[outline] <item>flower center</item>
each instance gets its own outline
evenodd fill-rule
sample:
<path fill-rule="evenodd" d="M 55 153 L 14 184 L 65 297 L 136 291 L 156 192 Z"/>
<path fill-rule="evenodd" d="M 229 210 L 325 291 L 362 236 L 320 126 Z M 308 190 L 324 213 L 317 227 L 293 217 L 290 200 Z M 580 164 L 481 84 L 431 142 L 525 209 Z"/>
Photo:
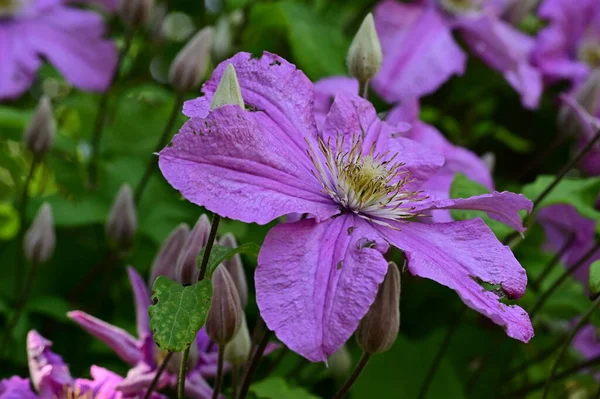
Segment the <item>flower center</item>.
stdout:
<path fill-rule="evenodd" d="M 78 387 L 73 387 L 68 385 L 63 387 L 63 389 L 59 396 L 55 396 L 55 399 L 94 399 L 94 395 L 92 390 L 87 389 L 83 390 Z"/>
<path fill-rule="evenodd" d="M 15 15 L 23 5 L 21 0 L 0 0 L 0 18 L 9 17 Z"/>
<path fill-rule="evenodd" d="M 578 49 L 578 59 L 584 62 L 593 68 L 600 67 L 600 40 L 596 39 L 587 39 L 582 42 Z"/>
<path fill-rule="evenodd" d="M 316 169 L 312 172 L 323 187 L 325 192 L 346 211 L 353 212 L 364 218 L 382 224 L 387 224 L 384 219 L 396 221 L 419 216 L 410 203 L 426 199 L 420 192 L 407 190 L 404 186 L 411 181 L 409 172 L 403 169 L 404 164 L 395 160 L 398 154 L 391 155 L 387 152 L 375 154 L 374 144 L 364 155 L 362 139 L 358 136 L 353 136 L 349 150 L 345 148 L 345 137 L 338 136 L 335 147 L 319 138 L 319 145 L 318 152 L 309 145 L 308 154 Z"/>
<path fill-rule="evenodd" d="M 462 15 L 474 13 L 480 11 L 482 6 L 482 0 L 438 0 L 441 7 L 448 13 L 452 15 Z"/>

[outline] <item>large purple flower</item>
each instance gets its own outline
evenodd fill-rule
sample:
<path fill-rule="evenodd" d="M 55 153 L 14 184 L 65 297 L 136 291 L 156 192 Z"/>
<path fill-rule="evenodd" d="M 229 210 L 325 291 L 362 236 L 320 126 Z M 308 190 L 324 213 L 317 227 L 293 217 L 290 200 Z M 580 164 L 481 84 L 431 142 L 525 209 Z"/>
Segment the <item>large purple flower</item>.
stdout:
<path fill-rule="evenodd" d="M 133 337 L 125 331 L 96 318 L 84 312 L 74 311 L 69 313 L 69 317 L 91 334 L 104 342 L 124 361 L 133 367 L 124 380 L 119 383 L 117 389 L 125 394 L 132 394 L 136 392 L 145 392 L 155 377 L 159 366 L 167 353 L 162 351 L 154 344 L 149 324 L 148 309 L 150 305 L 150 294 L 145 283 L 139 274 L 133 268 L 129 267 L 128 272 L 133 289 L 136 308 L 138 338 Z M 217 372 L 218 347 L 210 341 L 203 328 L 199 333 L 191 350 L 186 378 L 186 397 L 197 399 L 206 399 L 212 397 L 213 390 L 206 381 L 204 377 L 214 377 Z M 159 379 L 157 390 L 168 385 L 177 386 L 177 375 L 181 361 L 180 353 L 171 358 L 166 370 Z"/>
<path fill-rule="evenodd" d="M 0 100 L 17 98 L 30 87 L 41 64 L 45 58 L 58 69 L 68 82 L 85 90 L 100 91 L 108 88 L 116 63 L 116 50 L 113 42 L 104 38 L 104 24 L 101 16 L 97 13 L 68 6 L 66 0 L 6 0 L 0 3 Z M 108 6 L 112 8 L 112 1 L 103 0 Z"/>
<path fill-rule="evenodd" d="M 571 80 L 575 84 L 581 83 L 588 75 L 591 69 L 600 67 L 600 2 L 593 0 L 580 0 L 576 1 L 564 0 L 544 0 L 538 11 L 540 17 L 549 20 L 549 25 L 539 33 L 535 49 L 533 53 L 533 60 L 547 79 L 551 82 L 563 79 Z"/>
<path fill-rule="evenodd" d="M 51 350 L 52 343 L 32 329 L 27 336 L 27 349 L 32 389 L 28 380 L 16 376 L 0 381 L 0 399 L 38 399 L 73 398 L 106 399 L 122 399 L 135 397 L 143 392 L 135 392 L 130 395 L 126 395 L 116 390 L 116 386 L 124 379 L 120 376 L 106 369 L 96 366 L 91 367 L 92 380 L 84 379 L 74 379 L 71 375 L 67 366 L 60 357 Z M 163 395 L 155 394 L 152 399 L 163 399 Z"/>
<path fill-rule="evenodd" d="M 466 64 L 466 55 L 452 37 L 452 30 L 458 31 L 470 49 L 492 68 L 500 72 L 511 86 L 520 94 L 523 105 L 528 108 L 537 108 L 542 91 L 541 75 L 529 62 L 534 43 L 533 39 L 501 19 L 505 2 L 497 0 L 418 0 L 406 5 L 393 0 L 384 0 L 375 8 L 375 21 L 384 54 L 384 59 L 381 70 L 373 81 L 373 86 L 379 94 L 389 102 L 418 98 L 434 91 L 454 74 L 463 74 Z"/>
<path fill-rule="evenodd" d="M 263 224 L 290 213 L 311 214 L 308 219 L 277 226 L 268 233 L 260 253 L 255 277 L 258 304 L 265 322 L 287 346 L 313 361 L 323 361 L 348 339 L 372 303 L 387 270 L 387 263 L 383 256 L 391 243 L 406 252 L 410 273 L 435 280 L 457 291 L 465 303 L 505 327 L 511 337 L 527 342 L 533 333 L 529 317 L 521 308 L 500 303 L 498 291 L 509 298 L 519 298 L 526 288 L 526 274 L 509 249 L 500 243 L 482 220 L 431 224 L 418 223 L 414 218 L 432 209 L 479 209 L 523 232 L 518 210 L 531 210 L 531 202 L 522 196 L 506 192 L 453 200 L 432 200 L 421 187 L 443 166 L 443 158 L 411 140 L 395 136 L 396 128 L 379 120 L 371 104 L 355 95 L 343 94 L 337 96 L 319 134 L 315 122 L 313 85 L 302 72 L 280 57 L 266 53 L 258 60 L 246 53 L 240 53 L 217 67 L 212 77 L 203 87 L 205 96 L 186 104 L 183 111 L 191 118 L 159 156 L 159 166 L 166 179 L 189 200 L 225 217 Z M 225 68 L 230 62 L 236 69 L 245 103 L 250 107 L 250 112 L 228 105 L 210 111 L 210 102 Z M 492 292 L 481 286 L 481 281 L 499 285 L 499 290 Z"/>

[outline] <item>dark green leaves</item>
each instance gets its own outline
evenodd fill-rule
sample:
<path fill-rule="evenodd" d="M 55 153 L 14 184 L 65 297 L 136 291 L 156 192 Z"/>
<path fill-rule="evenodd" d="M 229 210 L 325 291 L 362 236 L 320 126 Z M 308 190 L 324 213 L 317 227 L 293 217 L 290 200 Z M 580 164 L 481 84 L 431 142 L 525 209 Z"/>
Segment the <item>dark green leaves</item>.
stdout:
<path fill-rule="evenodd" d="M 234 248 L 232 248 L 219 245 L 214 245 L 211 251 L 207 267 L 206 276 L 207 280 L 211 278 L 212 274 L 219 264 L 232 257 L 236 254 L 246 254 L 255 257 L 257 256 L 260 249 L 258 245 L 251 243 L 247 243 Z M 200 268 L 205 251 L 204 247 L 200 252 L 197 258 L 197 264 Z"/>
<path fill-rule="evenodd" d="M 593 295 L 597 295 L 600 294 L 600 260 L 597 260 L 590 265 L 589 284 L 590 293 Z"/>
<path fill-rule="evenodd" d="M 149 308 L 150 320 L 150 327 L 154 334 L 154 340 L 161 349 L 173 352 L 180 352 L 187 348 L 194 340 L 198 332 L 205 323 L 211 303 L 212 293 L 212 285 L 210 280 L 206 279 L 189 286 L 183 286 L 163 276 L 159 276 L 153 286 L 152 300 L 154 304 Z"/>
<path fill-rule="evenodd" d="M 311 394 L 302 387 L 295 387 L 289 386 L 283 378 L 278 377 L 274 377 L 259 382 L 252 385 L 250 389 L 258 398 L 275 398 L 298 399 L 319 399 L 319 397 Z"/>

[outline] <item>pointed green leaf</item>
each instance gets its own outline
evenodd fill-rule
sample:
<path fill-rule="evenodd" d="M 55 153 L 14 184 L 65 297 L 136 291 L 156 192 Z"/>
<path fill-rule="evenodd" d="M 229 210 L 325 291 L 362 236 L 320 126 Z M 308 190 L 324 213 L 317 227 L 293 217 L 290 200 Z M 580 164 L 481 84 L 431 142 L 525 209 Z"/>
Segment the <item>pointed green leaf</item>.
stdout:
<path fill-rule="evenodd" d="M 600 294 L 600 260 L 597 260 L 591 264 L 590 268 L 589 283 L 589 287 L 591 294 L 596 295 Z"/>
<path fill-rule="evenodd" d="M 210 280 L 206 279 L 189 286 L 183 286 L 163 276 L 159 276 L 154 283 L 152 297 L 153 305 L 149 307 L 150 327 L 153 332 L 154 341 L 161 349 L 173 352 L 180 352 L 190 346 L 199 331 L 205 323 L 211 305 L 212 291 L 212 285 Z"/>
<path fill-rule="evenodd" d="M 206 275 L 209 280 L 217 266 L 226 260 L 231 258 L 236 254 L 246 254 L 257 258 L 260 247 L 253 243 L 247 243 L 234 248 L 232 248 L 215 244 L 212 248 L 209 259 Z M 205 251 L 204 247 L 200 252 L 197 258 L 197 266 L 200 267 Z"/>

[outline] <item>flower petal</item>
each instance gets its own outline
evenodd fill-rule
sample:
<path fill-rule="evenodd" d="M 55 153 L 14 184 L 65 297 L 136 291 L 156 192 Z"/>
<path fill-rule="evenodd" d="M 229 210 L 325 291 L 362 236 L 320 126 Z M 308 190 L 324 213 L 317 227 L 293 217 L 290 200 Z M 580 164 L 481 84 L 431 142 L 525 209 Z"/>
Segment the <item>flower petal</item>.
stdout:
<path fill-rule="evenodd" d="M 339 76 L 321 79 L 314 84 L 315 99 L 314 108 L 315 117 L 318 129 L 321 130 L 327 115 L 332 105 L 336 95 L 342 93 L 357 95 L 359 90 L 359 85 L 357 80 L 353 78 L 341 76 Z"/>
<path fill-rule="evenodd" d="M 416 204 L 416 210 L 424 211 L 426 210 L 449 209 L 477 210 L 486 212 L 490 217 L 507 225 L 522 233 L 527 229 L 523 225 L 521 217 L 518 213 L 521 210 L 525 210 L 530 213 L 534 203 L 521 194 L 504 191 L 505 192 L 494 192 L 468 198 L 451 199 L 427 201 Z"/>
<path fill-rule="evenodd" d="M 143 360 L 144 355 L 140 348 L 142 344 L 124 330 L 115 326 L 109 324 L 82 311 L 73 311 L 68 313 L 68 317 L 89 333 L 106 344 L 122 359 L 130 365 L 134 365 Z"/>
<path fill-rule="evenodd" d="M 210 79 L 203 85 L 202 90 L 205 95 L 199 99 L 186 102 L 184 106 L 184 114 L 190 117 L 205 117 L 209 114 L 210 103 L 225 70 L 228 64 L 232 64 L 236 72 L 245 104 L 253 109 L 264 112 L 273 122 L 273 128 L 280 131 L 278 140 L 289 146 L 289 151 L 304 155 L 306 146 L 304 138 L 316 138 L 317 131 L 313 111 L 314 96 L 313 85 L 305 75 L 292 64 L 277 55 L 266 52 L 259 58 L 255 58 L 251 53 L 240 52 L 231 58 L 220 63 L 214 71 Z"/>
<path fill-rule="evenodd" d="M 204 399 L 211 398 L 213 394 L 213 390 L 212 388 L 201 375 L 199 372 L 191 372 L 186 375 L 185 393 L 185 397 L 193 399 Z"/>
<path fill-rule="evenodd" d="M 243 111 L 238 106 L 222 106 L 211 112 L 206 119 L 194 118 L 188 121 L 174 138 L 172 143 L 159 153 L 159 166 L 166 179 L 190 201 L 222 216 L 246 222 L 267 223 L 276 218 L 293 212 L 314 214 L 319 220 L 337 213 L 337 207 L 323 191 L 321 186 L 311 172 L 308 155 L 304 153 L 301 160 L 278 135 L 279 131 L 264 113 Z"/>
<path fill-rule="evenodd" d="M 501 244 L 486 224 L 480 218 L 466 221 L 447 223 L 425 224 L 414 222 L 398 224 L 393 228 L 378 227 L 379 231 L 390 243 L 404 251 L 408 260 L 408 269 L 414 275 L 431 279 L 456 291 L 465 304 L 488 317 L 496 323 L 506 328 L 507 333 L 510 337 L 526 342 L 533 336 L 533 328 L 526 312 L 518 306 L 511 306 L 501 303 L 499 295 L 486 289 L 476 281 L 480 281 L 499 286 L 497 291 L 511 299 L 520 298 L 525 291 L 527 282 L 526 272 L 517 261 L 509 248 Z"/>
<path fill-rule="evenodd" d="M 412 181 L 411 188 L 416 188 L 426 181 L 442 167 L 444 160 L 442 156 L 428 149 L 413 141 L 397 136 L 409 132 L 409 125 L 399 123 L 395 126 L 380 120 L 372 104 L 356 95 L 342 93 L 337 95 L 324 124 L 322 134 L 324 141 L 328 141 L 333 145 L 340 134 L 349 137 L 344 143 L 348 151 L 352 143 L 352 137 L 360 132 L 363 139 L 363 151 L 366 156 L 374 148 L 374 154 L 381 154 L 388 153 L 387 158 L 405 164 L 401 169 L 410 172 Z"/>
<path fill-rule="evenodd" d="M 288 347 L 311 361 L 324 361 L 350 337 L 374 300 L 377 290 L 387 271 L 387 263 L 382 255 L 387 249 L 387 245 L 366 221 L 351 215 L 344 215 L 318 224 L 314 219 L 278 225 L 268 233 L 260 252 L 255 277 L 258 306 L 267 325 Z"/>
<path fill-rule="evenodd" d="M 57 6 L 39 15 L 33 20 L 23 26 L 23 33 L 27 35 L 27 39 L 35 51 L 49 60 L 64 76 L 70 83 L 85 90 L 100 91 L 106 90 L 111 83 L 114 69 L 117 61 L 116 47 L 112 41 L 104 39 L 104 22 L 101 16 L 94 12 L 67 7 Z"/>
<path fill-rule="evenodd" d="M 7 379 L 0 380 L 0 399 L 37 399 L 38 397 L 31 389 L 29 380 L 16 376 L 14 376 Z"/>
<path fill-rule="evenodd" d="M 598 339 L 597 330 L 593 324 L 589 324 L 583 327 L 582 327 L 573 340 L 573 346 L 585 359 L 589 359 L 594 358 L 600 355 L 600 343 Z"/>
<path fill-rule="evenodd" d="M 373 81 L 373 87 L 383 98 L 390 102 L 421 97 L 433 92 L 454 74 L 462 74 L 465 70 L 466 56 L 452 37 L 449 25 L 435 7 L 421 4 L 401 4 L 392 0 L 385 0 L 375 8 L 375 21 L 384 54 L 382 68 Z"/>
<path fill-rule="evenodd" d="M 150 293 L 144 281 L 137 271 L 132 267 L 128 265 L 127 270 L 130 282 L 132 286 L 134 297 L 136 317 L 136 322 L 138 337 L 142 340 L 147 339 L 152 337 L 152 333 L 149 326 L 149 317 L 148 310 L 151 304 Z M 153 354 L 151 353 L 147 353 L 146 358 L 152 358 Z"/>
<path fill-rule="evenodd" d="M 65 386 L 70 386 L 74 381 L 67 366 L 64 362 L 62 358 L 51 350 L 52 342 L 39 335 L 36 330 L 31 330 L 27 336 L 27 352 L 30 375 L 33 386 L 42 398 L 51 397 L 62 394 Z"/>
<path fill-rule="evenodd" d="M 464 18 L 459 20 L 457 24 L 466 42 L 479 57 L 491 67 L 501 73 L 509 83 L 521 96 L 523 106 L 530 109 L 538 107 L 543 88 L 541 74 L 529 61 L 534 44 L 533 38 L 519 31 L 511 25 L 494 15 L 485 14 L 477 18 Z"/>
<path fill-rule="evenodd" d="M 0 100 L 7 99 L 14 99 L 19 97 L 30 87 L 34 80 L 37 71 L 41 65 L 41 61 L 27 40 L 22 40 L 23 34 L 22 32 L 23 24 L 11 23 L 4 22 L 0 27 L 0 64 Z"/>

